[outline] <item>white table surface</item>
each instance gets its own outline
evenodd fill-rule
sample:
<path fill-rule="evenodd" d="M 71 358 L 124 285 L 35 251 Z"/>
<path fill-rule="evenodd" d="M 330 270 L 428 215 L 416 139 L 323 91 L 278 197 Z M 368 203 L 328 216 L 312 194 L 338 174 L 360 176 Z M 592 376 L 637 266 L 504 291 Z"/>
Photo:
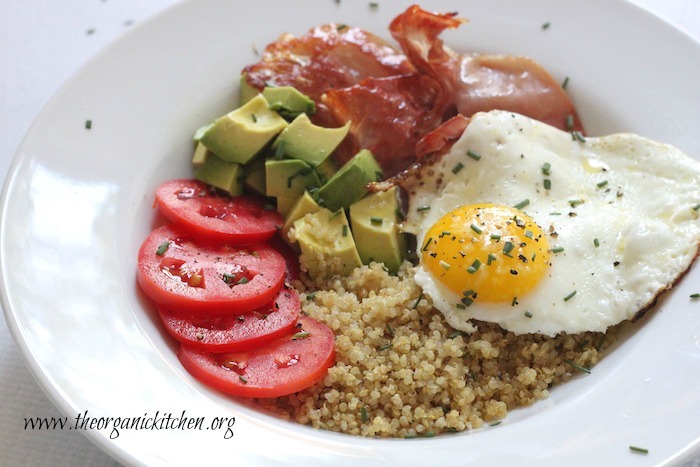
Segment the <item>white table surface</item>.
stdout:
<path fill-rule="evenodd" d="M 72 73 L 108 44 L 129 30 L 131 26 L 174 4 L 178 0 L 75 0 L 71 1 L 39 0 L 1 0 L 2 14 L 0 18 L 0 179 L 4 180 L 13 157 L 26 133 L 45 104 Z M 17 466 L 59 465 L 114 466 L 118 464 L 78 432 L 69 430 L 33 431 L 24 429 L 24 418 L 29 417 L 57 417 L 62 416 L 34 381 L 13 341 L 4 319 L 0 318 L 0 443 L 0 465 Z M 632 0 L 682 30 L 700 43 L 700 0 Z M 697 458 L 685 466 L 700 467 L 700 452 Z"/>

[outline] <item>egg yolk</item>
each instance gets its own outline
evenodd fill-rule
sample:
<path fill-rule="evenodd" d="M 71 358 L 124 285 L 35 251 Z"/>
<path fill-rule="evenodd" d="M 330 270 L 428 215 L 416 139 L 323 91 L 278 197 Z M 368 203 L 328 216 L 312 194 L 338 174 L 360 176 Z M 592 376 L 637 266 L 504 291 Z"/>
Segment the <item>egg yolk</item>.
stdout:
<path fill-rule="evenodd" d="M 537 286 L 549 267 L 550 253 L 547 238 L 540 227 L 525 213 L 513 207 L 494 204 L 479 204 L 459 207 L 438 220 L 427 233 L 420 248 L 421 261 L 435 279 L 461 297 L 461 306 L 468 306 L 475 300 L 487 302 L 513 302 Z"/>

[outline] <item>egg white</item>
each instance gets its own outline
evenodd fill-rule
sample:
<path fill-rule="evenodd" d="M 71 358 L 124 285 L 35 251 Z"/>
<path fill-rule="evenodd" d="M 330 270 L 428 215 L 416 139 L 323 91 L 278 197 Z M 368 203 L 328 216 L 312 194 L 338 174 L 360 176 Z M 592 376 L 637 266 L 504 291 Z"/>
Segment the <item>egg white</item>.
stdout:
<path fill-rule="evenodd" d="M 417 236 L 417 244 L 422 245 L 425 234 L 438 219 L 459 206 L 487 202 L 514 206 L 526 200 L 530 203 L 522 209 L 548 234 L 550 248 L 563 248 L 562 253 L 552 253 L 550 269 L 533 291 L 511 303 L 484 303 L 477 300 L 465 310 L 457 308 L 460 297 L 445 286 L 419 263 L 415 279 L 453 328 L 473 332 L 472 320 L 493 322 L 516 334 L 541 333 L 552 336 L 562 332 L 605 331 L 608 327 L 633 318 L 646 309 L 688 269 L 697 256 L 700 242 L 700 164 L 677 149 L 633 134 L 621 134 L 585 139 L 517 114 L 500 111 L 475 114 L 462 136 L 444 156 L 432 164 L 424 166 L 406 182 L 409 198 L 407 219 L 402 228 Z"/>

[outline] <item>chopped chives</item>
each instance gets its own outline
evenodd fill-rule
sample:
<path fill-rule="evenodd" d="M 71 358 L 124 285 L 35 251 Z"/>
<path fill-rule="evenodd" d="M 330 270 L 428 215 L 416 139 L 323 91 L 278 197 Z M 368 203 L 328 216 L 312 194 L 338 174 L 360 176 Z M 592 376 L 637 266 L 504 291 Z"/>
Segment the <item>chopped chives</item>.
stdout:
<path fill-rule="evenodd" d="M 605 180 L 600 182 L 595 185 L 599 188 L 601 188 L 607 185 L 609 181 Z"/>
<path fill-rule="evenodd" d="M 700 293 L 692 293 L 694 294 L 690 294 L 690 298 L 692 299 L 696 299 L 700 298 Z"/>
<path fill-rule="evenodd" d="M 470 289 L 468 290 L 463 292 L 463 295 L 466 296 L 473 296 L 475 294 L 474 290 Z"/>
<path fill-rule="evenodd" d="M 574 290 L 565 297 L 564 296 L 564 301 L 568 301 L 576 295 L 576 290 Z"/>
<path fill-rule="evenodd" d="M 591 373 L 591 370 L 576 363 L 571 360 L 565 358 L 564 362 L 568 364 L 574 368 L 582 372 L 589 374 Z"/>
<path fill-rule="evenodd" d="M 526 311 L 524 314 L 524 316 L 528 318 L 532 318 L 533 314 L 529 311 Z"/>
<path fill-rule="evenodd" d="M 457 303 L 455 306 L 459 309 L 463 310 L 466 309 L 466 305 L 465 305 L 461 303 Z"/>
<path fill-rule="evenodd" d="M 347 236 L 348 232 L 348 225 L 346 224 L 342 226 L 342 236 L 345 237 Z"/>
<path fill-rule="evenodd" d="M 370 2 L 369 5 L 370 8 L 378 8 L 379 5 L 378 2 Z"/>
<path fill-rule="evenodd" d="M 577 200 L 569 200 L 568 202 L 571 207 L 574 208 L 584 203 L 584 200 L 580 199 L 575 199 Z"/>
<path fill-rule="evenodd" d="M 385 324 L 386 328 L 389 334 L 389 335 L 393 337 L 395 335 L 395 331 L 392 326 L 388 323 Z"/>
<path fill-rule="evenodd" d="M 571 132 L 572 138 L 573 140 L 581 142 L 585 142 L 585 139 L 580 131 L 573 131 Z"/>
<path fill-rule="evenodd" d="M 700 210 L 700 203 L 697 204 L 691 208 L 695 211 L 696 211 Z"/>
<path fill-rule="evenodd" d="M 415 309 L 417 308 L 420 302 L 423 298 L 424 296 L 422 292 L 419 295 L 412 308 Z"/>
<path fill-rule="evenodd" d="M 472 230 L 478 234 L 480 234 L 482 233 L 482 229 L 477 226 L 477 225 L 472 223 L 470 227 L 471 229 Z"/>
<path fill-rule="evenodd" d="M 251 116 L 253 123 L 257 123 L 257 117 L 254 113 L 252 114 L 251 115 Z"/>
<path fill-rule="evenodd" d="M 242 383 L 247 384 L 248 381 L 247 378 L 241 375 L 239 375 L 239 379 Z"/>
<path fill-rule="evenodd" d="M 292 336 L 292 340 L 297 340 L 307 338 L 309 337 L 310 333 L 306 331 L 301 331 L 296 333 Z"/>
<path fill-rule="evenodd" d="M 533 237 L 533 232 L 530 230 L 526 230 L 525 235 L 525 237 L 532 239 Z"/>
<path fill-rule="evenodd" d="M 574 126 L 574 119 L 573 115 L 570 114 L 566 116 L 565 125 L 566 125 L 566 129 L 569 131 L 573 130 Z"/>
<path fill-rule="evenodd" d="M 507 255 L 515 248 L 515 246 L 512 242 L 508 241 L 504 244 L 503 251 L 503 253 Z"/>
<path fill-rule="evenodd" d="M 360 417 L 362 422 L 367 422 L 368 420 L 368 415 L 367 411 L 365 407 L 362 407 L 360 410 Z"/>
<path fill-rule="evenodd" d="M 513 206 L 513 207 L 517 209 L 521 209 L 525 207 L 530 204 L 530 203 L 529 199 L 525 199 Z"/>
<path fill-rule="evenodd" d="M 481 264 L 481 263 L 477 258 L 467 270 L 470 274 L 473 274 L 477 272 Z"/>
<path fill-rule="evenodd" d="M 89 119 L 85 121 L 85 128 L 89 130 L 90 129 L 92 128 L 92 120 L 89 120 Z"/>
<path fill-rule="evenodd" d="M 389 344 L 384 345 L 378 348 L 380 349 L 377 350 L 381 351 L 386 350 L 393 347 L 393 343 L 389 343 Z"/>
<path fill-rule="evenodd" d="M 491 234 L 490 237 L 491 240 L 496 240 L 496 241 L 500 240 L 501 236 L 500 234 Z"/>
<path fill-rule="evenodd" d="M 373 225 L 382 225 L 383 223 L 383 219 L 381 218 L 375 217 L 371 217 L 371 219 L 370 220 Z"/>
<path fill-rule="evenodd" d="M 243 276 L 237 281 L 237 285 L 240 285 L 245 284 L 249 282 L 249 279 L 247 277 Z"/>
<path fill-rule="evenodd" d="M 159 256 L 163 256 L 169 247 L 171 243 L 171 242 L 166 240 L 159 245 L 156 251 L 156 255 Z"/>
<path fill-rule="evenodd" d="M 597 248 L 600 246 L 600 243 L 598 238 L 595 238 L 593 241 L 594 246 Z"/>
<path fill-rule="evenodd" d="M 430 206 L 423 206 L 416 209 L 420 212 L 430 210 Z"/>
<path fill-rule="evenodd" d="M 541 169 L 543 174 L 546 175 L 550 175 L 551 164 L 549 162 L 545 162 L 542 166 Z"/>
<path fill-rule="evenodd" d="M 555 253 L 559 253 L 564 251 L 564 248 L 562 247 L 557 247 L 550 249 L 550 252 Z"/>
<path fill-rule="evenodd" d="M 306 296 L 306 300 L 309 301 L 315 300 L 316 292 L 312 292 Z"/>
<path fill-rule="evenodd" d="M 442 260 L 439 263 L 442 268 L 446 270 L 449 270 L 450 268 L 450 264 Z"/>
<path fill-rule="evenodd" d="M 468 297 L 465 297 L 460 300 L 462 304 L 463 304 L 468 307 L 469 306 L 473 303 L 473 299 Z"/>
<path fill-rule="evenodd" d="M 423 246 L 422 251 L 426 251 L 431 242 L 432 242 L 433 238 L 431 237 L 429 237 L 424 245 L 424 248 Z"/>
<path fill-rule="evenodd" d="M 551 180 L 549 179 L 544 179 L 543 183 L 544 187 L 546 190 L 550 190 L 551 188 Z"/>
<path fill-rule="evenodd" d="M 464 168 L 464 164 L 463 164 L 460 162 L 459 162 L 453 167 L 452 172 L 453 174 L 457 174 L 458 173 Z"/>
<path fill-rule="evenodd" d="M 503 422 L 500 420 L 494 422 L 489 425 L 490 427 L 494 427 L 501 424 Z"/>
<path fill-rule="evenodd" d="M 630 451 L 642 454 L 648 454 L 649 452 L 649 450 L 648 449 L 635 446 L 631 446 L 633 445 L 629 446 Z"/>
<path fill-rule="evenodd" d="M 561 86 L 562 86 L 563 89 L 566 89 L 568 85 L 570 79 L 567 75 L 563 81 Z"/>
<path fill-rule="evenodd" d="M 490 253 L 489 252 L 487 259 L 487 265 L 492 265 L 490 264 L 498 258 L 494 255 L 495 254 Z"/>
<path fill-rule="evenodd" d="M 274 158 L 278 160 L 282 159 L 284 157 L 286 149 L 286 141 L 281 139 L 275 151 Z"/>
<path fill-rule="evenodd" d="M 481 155 L 471 150 L 468 150 L 467 152 L 467 156 L 477 161 L 481 159 Z"/>
<path fill-rule="evenodd" d="M 545 30 L 549 29 L 549 28 L 551 24 L 550 22 L 547 22 L 542 25 L 542 29 Z"/>
<path fill-rule="evenodd" d="M 518 304 L 517 299 L 517 298 L 518 297 L 514 296 L 511 303 L 511 306 L 514 306 Z"/>

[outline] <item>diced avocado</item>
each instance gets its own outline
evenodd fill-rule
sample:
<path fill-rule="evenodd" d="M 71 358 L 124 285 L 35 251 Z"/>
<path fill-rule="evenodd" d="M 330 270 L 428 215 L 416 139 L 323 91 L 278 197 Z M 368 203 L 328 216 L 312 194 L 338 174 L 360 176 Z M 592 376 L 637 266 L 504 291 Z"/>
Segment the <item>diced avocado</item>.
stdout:
<path fill-rule="evenodd" d="M 288 125 L 286 121 L 269 107 L 267 101 L 262 95 L 258 95 L 239 108 L 219 118 L 203 131 L 199 140 L 211 151 L 226 161 L 245 164 L 270 143 Z"/>
<path fill-rule="evenodd" d="M 350 122 L 340 128 L 326 128 L 313 124 L 306 114 L 300 114 L 282 131 L 273 144 L 273 150 L 283 150 L 286 157 L 303 160 L 313 167 L 318 166 L 331 154 L 347 135 L 350 126 Z"/>
<path fill-rule="evenodd" d="M 349 207 L 349 213 L 354 237 L 359 254 L 363 264 L 368 264 L 373 261 L 383 263 L 392 274 L 396 274 L 406 255 L 407 247 L 405 235 L 399 231 L 397 217 L 399 210 L 399 205 L 395 187 L 387 191 L 383 192 L 370 193 Z"/>
<path fill-rule="evenodd" d="M 312 278 L 319 277 L 329 277 L 335 275 L 348 275 L 357 267 L 362 264 L 352 236 L 344 210 L 333 212 L 327 209 L 323 208 L 317 212 L 307 214 L 294 222 L 294 237 L 299 244 L 302 253 L 301 260 L 302 266 Z"/>
<path fill-rule="evenodd" d="M 348 207 L 355 202 L 361 199 L 367 192 L 366 186 L 370 183 L 376 181 L 380 178 L 382 173 L 380 168 L 370 151 L 365 149 L 360 151 L 349 161 L 318 190 L 317 197 L 321 203 L 331 210 L 335 210 Z"/>
<path fill-rule="evenodd" d="M 277 159 L 267 159 L 265 163 L 266 195 L 275 197 L 288 198 L 295 200 L 305 192 L 308 188 L 319 187 L 320 183 L 317 175 L 311 167 L 303 161 L 295 159 L 275 160 Z"/>
<path fill-rule="evenodd" d="M 276 199 L 277 207 L 277 211 L 281 214 L 286 217 L 289 212 L 297 200 L 297 198 L 277 197 Z"/>
<path fill-rule="evenodd" d="M 256 158 L 244 166 L 244 185 L 248 190 L 260 195 L 265 196 L 266 192 L 265 173 L 265 160 L 262 158 Z"/>
<path fill-rule="evenodd" d="M 193 167 L 196 169 L 203 166 L 208 158 L 212 154 L 201 142 L 197 142 L 196 145 L 192 160 Z"/>
<path fill-rule="evenodd" d="M 247 80 L 245 74 L 241 74 L 240 78 L 239 97 L 239 105 L 243 105 L 248 102 L 261 92 L 256 88 L 250 85 Z"/>
<path fill-rule="evenodd" d="M 209 156 L 204 164 L 194 172 L 195 178 L 203 182 L 228 192 L 231 196 L 236 196 L 241 194 L 243 190 L 243 167 L 239 164 L 226 161 L 213 154 Z"/>
<path fill-rule="evenodd" d="M 281 86 L 279 87 L 266 87 L 262 93 L 267 100 L 271 109 L 276 111 L 287 120 L 293 120 L 302 113 L 309 115 L 313 115 L 316 111 L 316 106 L 314 101 L 291 86 Z"/>
<path fill-rule="evenodd" d="M 284 224 L 281 231 L 281 236 L 285 241 L 289 242 L 288 234 L 295 221 L 310 213 L 314 213 L 322 209 L 313 198 L 309 192 L 305 190 L 304 194 L 297 199 L 286 215 Z"/>

